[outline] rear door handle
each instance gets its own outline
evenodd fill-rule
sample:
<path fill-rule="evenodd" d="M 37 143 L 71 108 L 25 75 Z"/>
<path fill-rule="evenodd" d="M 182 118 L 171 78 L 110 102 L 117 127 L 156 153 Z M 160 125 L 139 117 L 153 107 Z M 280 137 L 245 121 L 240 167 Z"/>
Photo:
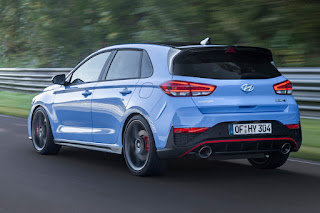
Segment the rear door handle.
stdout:
<path fill-rule="evenodd" d="M 86 97 L 92 94 L 93 93 L 87 90 L 86 89 L 84 93 L 81 94 L 85 97 Z"/>
<path fill-rule="evenodd" d="M 119 92 L 120 93 L 123 95 L 126 95 L 131 93 L 132 91 L 127 89 L 126 87 L 125 89 Z"/>

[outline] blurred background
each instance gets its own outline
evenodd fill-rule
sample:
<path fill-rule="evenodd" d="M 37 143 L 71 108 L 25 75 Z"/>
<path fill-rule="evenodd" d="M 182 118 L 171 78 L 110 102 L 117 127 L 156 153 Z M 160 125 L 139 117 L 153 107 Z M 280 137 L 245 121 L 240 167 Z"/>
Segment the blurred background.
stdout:
<path fill-rule="evenodd" d="M 207 212 L 212 209 L 218 212 L 319 212 L 320 167 L 320 0 L 315 0 L 0 0 L 0 180 L 0 212 L 107 212 Z M 246 161 L 221 161 L 171 160 L 166 176 L 143 179 L 131 176 L 125 165 L 124 161 L 111 154 L 64 147 L 57 157 L 37 155 L 27 137 L 26 118 L 30 111 L 32 98 L 46 87 L 52 85 L 51 78 L 56 74 L 67 73 L 85 57 L 96 50 L 113 44 L 159 42 L 198 42 L 210 36 L 213 44 L 233 44 L 264 47 L 271 49 L 280 72 L 293 83 L 294 96 L 300 107 L 303 139 L 302 148 L 296 153 L 292 153 L 287 163 L 279 169 L 271 171 L 253 169 Z"/>
<path fill-rule="evenodd" d="M 0 0 L 0 67 L 73 67 L 82 59 L 90 53 L 108 45 L 132 42 L 137 43 L 141 42 L 184 41 L 199 42 L 206 37 L 211 37 L 214 44 L 234 44 L 266 47 L 273 51 L 276 64 L 283 67 L 298 67 L 319 66 L 320 50 L 320 4 L 319 0 L 227 0 L 120 0 L 63 0 Z"/>
<path fill-rule="evenodd" d="M 206 37 L 212 37 L 212 44 L 233 44 L 264 47 L 272 50 L 275 62 L 279 69 L 293 84 L 294 96 L 298 103 L 302 117 L 303 143 L 302 149 L 291 156 L 315 160 L 320 160 L 320 144 L 318 130 L 320 126 L 320 0 L 314 0 L 215 0 L 63 0 L 0 0 L 0 114 L 27 117 L 29 112 L 32 98 L 46 87 L 50 85 L 52 76 L 62 73 L 67 73 L 89 54 L 101 48 L 114 44 L 156 42 L 193 42 L 198 43 Z"/>

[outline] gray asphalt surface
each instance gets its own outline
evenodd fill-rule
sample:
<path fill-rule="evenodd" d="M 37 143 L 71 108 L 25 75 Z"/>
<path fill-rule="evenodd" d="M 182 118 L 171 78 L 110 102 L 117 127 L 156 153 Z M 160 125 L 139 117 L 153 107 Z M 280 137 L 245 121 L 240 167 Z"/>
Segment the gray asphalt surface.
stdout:
<path fill-rule="evenodd" d="M 179 160 L 171 160 L 164 176 L 143 178 L 132 176 L 126 167 L 122 158 L 116 155 L 73 148 L 63 147 L 58 156 L 41 156 L 34 151 L 31 142 L 27 138 L 27 132 L 26 119 L 0 116 L 0 212 L 142 212 L 192 212 L 196 213 L 201 212 L 291 212 L 320 212 L 320 165 L 303 162 L 288 161 L 286 165 L 277 170 L 267 171 L 254 169 L 245 160 L 231 161 Z"/>

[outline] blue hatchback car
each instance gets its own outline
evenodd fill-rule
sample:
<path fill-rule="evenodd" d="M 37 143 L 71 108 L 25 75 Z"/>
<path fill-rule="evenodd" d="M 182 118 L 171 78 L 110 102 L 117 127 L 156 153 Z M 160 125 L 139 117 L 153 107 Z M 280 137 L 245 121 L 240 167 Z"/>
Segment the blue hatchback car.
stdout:
<path fill-rule="evenodd" d="M 36 151 L 41 154 L 57 154 L 62 146 L 69 146 L 114 153 L 123 155 L 130 171 L 135 175 L 141 176 L 158 174 L 164 171 L 168 158 L 181 158 L 192 154 L 204 159 L 236 159 L 247 158 L 255 168 L 273 169 L 285 164 L 290 152 L 298 152 L 302 140 L 298 105 L 292 95 L 292 85 L 275 67 L 270 50 L 264 48 L 222 45 L 181 45 L 125 44 L 104 48 L 87 57 L 67 75 L 57 75 L 52 80 L 54 84 L 35 97 L 32 102 L 32 106 L 28 120 L 28 133 Z"/>

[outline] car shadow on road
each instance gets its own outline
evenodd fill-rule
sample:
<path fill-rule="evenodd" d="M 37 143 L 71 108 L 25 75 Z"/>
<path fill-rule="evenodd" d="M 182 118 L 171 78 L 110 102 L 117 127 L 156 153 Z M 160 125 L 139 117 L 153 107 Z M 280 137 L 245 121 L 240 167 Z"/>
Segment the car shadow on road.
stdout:
<path fill-rule="evenodd" d="M 256 181 L 277 178 L 298 179 L 307 174 L 297 173 L 280 168 L 273 170 L 262 170 L 254 168 L 243 160 L 221 161 L 205 160 L 194 158 L 188 159 L 170 159 L 168 163 L 168 167 L 164 175 L 160 176 L 152 177 L 152 179 L 162 179 L 176 181 L 190 181 L 201 180 L 202 182 L 222 179 L 227 180 L 235 180 L 235 177 L 238 181 L 243 180 L 252 180 Z M 98 169 L 101 174 L 106 173 L 109 175 L 117 175 L 124 176 L 131 175 L 125 164 L 124 158 L 120 155 L 73 148 L 67 147 L 63 147 L 57 158 L 64 160 L 72 160 L 73 163 L 85 164 L 88 169 L 92 168 L 94 165 L 96 173 Z"/>

